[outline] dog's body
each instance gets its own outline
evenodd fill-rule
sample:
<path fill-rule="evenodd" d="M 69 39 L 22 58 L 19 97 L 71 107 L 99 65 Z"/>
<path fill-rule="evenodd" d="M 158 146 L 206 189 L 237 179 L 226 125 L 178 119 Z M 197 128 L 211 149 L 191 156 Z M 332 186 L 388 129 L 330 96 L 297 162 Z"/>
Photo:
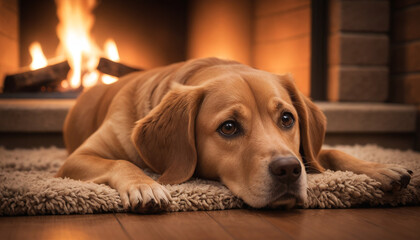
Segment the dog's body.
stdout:
<path fill-rule="evenodd" d="M 119 192 L 122 202 L 127 209 L 130 205 L 134 211 L 147 208 L 147 204 L 168 204 L 170 196 L 165 187 L 148 177 L 141 169 L 148 168 L 161 175 L 158 181 L 163 184 L 173 184 L 185 182 L 194 175 L 223 182 L 232 192 L 253 207 L 275 206 L 283 204 L 292 205 L 306 200 L 306 169 L 321 171 L 327 168 L 334 170 L 347 170 L 367 175 L 381 182 L 384 190 L 393 190 L 406 187 L 412 172 L 400 166 L 369 163 L 335 150 L 321 150 L 325 133 L 326 120 L 323 114 L 311 101 L 298 92 L 291 78 L 286 75 L 281 76 L 254 69 L 235 62 L 211 58 L 195 60 L 129 75 L 112 85 L 95 87 L 81 95 L 66 119 L 64 130 L 64 139 L 70 155 L 56 176 L 108 184 Z"/>

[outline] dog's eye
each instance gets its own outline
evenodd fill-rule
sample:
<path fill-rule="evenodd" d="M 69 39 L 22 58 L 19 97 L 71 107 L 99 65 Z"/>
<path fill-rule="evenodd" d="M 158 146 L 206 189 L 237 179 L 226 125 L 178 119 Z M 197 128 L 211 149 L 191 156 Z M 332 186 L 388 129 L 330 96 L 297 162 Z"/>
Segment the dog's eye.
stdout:
<path fill-rule="evenodd" d="M 290 128 L 294 125 L 295 121 L 293 114 L 289 112 L 283 112 L 281 118 L 281 125 L 285 128 Z"/>
<path fill-rule="evenodd" d="M 223 123 L 219 126 L 218 131 L 220 133 L 224 136 L 230 137 L 238 133 L 239 132 L 239 128 L 237 122 L 230 120 Z"/>

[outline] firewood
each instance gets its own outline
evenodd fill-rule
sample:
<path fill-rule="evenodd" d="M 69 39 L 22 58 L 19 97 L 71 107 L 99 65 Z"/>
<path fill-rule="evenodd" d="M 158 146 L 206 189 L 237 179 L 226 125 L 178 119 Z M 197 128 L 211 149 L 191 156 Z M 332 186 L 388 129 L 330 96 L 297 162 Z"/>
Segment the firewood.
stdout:
<path fill-rule="evenodd" d="M 57 86 L 62 80 L 66 79 L 68 73 L 70 69 L 69 63 L 66 61 L 55 64 L 46 66 L 46 67 L 35 70 L 27 71 L 10 75 L 6 75 L 4 82 L 3 92 L 35 91 L 39 91 L 40 87 L 51 86 Z"/>
<path fill-rule="evenodd" d="M 140 71 L 144 69 L 140 69 L 128 66 L 127 65 L 104 58 L 100 58 L 99 64 L 98 64 L 97 68 L 100 72 L 117 77 L 121 77 L 127 74 L 136 71 Z"/>

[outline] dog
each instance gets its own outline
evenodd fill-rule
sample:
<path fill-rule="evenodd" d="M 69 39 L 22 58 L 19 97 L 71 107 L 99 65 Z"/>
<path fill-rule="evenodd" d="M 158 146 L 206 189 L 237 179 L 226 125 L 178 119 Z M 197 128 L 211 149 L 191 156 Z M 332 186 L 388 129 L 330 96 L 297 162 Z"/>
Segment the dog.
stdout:
<path fill-rule="evenodd" d="M 298 91 L 290 75 L 278 75 L 255 69 L 237 62 L 211 58 L 205 58 L 178 63 L 146 71 L 129 74 L 113 84 L 96 86 L 81 94 L 65 119 L 63 132 L 64 140 L 69 155 L 55 177 L 63 177 L 109 185 L 118 191 L 124 208 L 138 211 L 169 204 L 171 197 L 164 185 L 184 183 L 193 176 L 220 181 L 248 205 L 255 208 L 287 206 L 291 207 L 302 204 L 307 197 L 307 172 L 321 172 L 326 169 L 349 171 L 359 174 L 364 174 L 380 182 L 383 191 L 398 191 L 409 184 L 412 171 L 398 165 L 382 164 L 364 161 L 336 150 L 321 150 L 326 130 L 326 118 L 317 106 Z M 161 175 L 156 182 L 143 172 L 146 167 Z"/>

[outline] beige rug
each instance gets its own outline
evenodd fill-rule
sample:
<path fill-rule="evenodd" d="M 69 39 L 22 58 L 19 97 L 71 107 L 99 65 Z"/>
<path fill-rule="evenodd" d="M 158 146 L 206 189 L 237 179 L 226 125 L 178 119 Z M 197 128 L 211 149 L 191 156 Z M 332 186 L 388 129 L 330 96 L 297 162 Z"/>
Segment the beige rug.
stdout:
<path fill-rule="evenodd" d="M 25 149 L 9 150 L 0 147 L 0 215 L 72 214 L 100 213 L 111 212 L 124 212 L 118 193 L 113 189 L 107 186 L 66 179 L 58 179 L 52 177 L 67 156 L 65 150 L 53 147 L 29 150 Z M 344 208 L 360 206 L 384 206 L 411 205 L 420 203 L 420 154 L 412 151 L 404 151 L 385 149 L 371 145 L 367 146 L 341 146 L 337 148 L 364 160 L 386 163 L 395 163 L 404 165 L 415 171 L 412 180 L 407 189 L 395 194 L 386 194 L 379 189 L 380 184 L 364 175 L 357 175 L 350 172 L 335 172 L 329 171 L 308 176 L 308 200 L 304 208 Z M 216 210 L 245 207 L 241 200 L 236 198 L 227 188 L 217 182 L 194 179 L 184 184 L 167 186 L 172 196 L 172 202 L 164 211 Z"/>

